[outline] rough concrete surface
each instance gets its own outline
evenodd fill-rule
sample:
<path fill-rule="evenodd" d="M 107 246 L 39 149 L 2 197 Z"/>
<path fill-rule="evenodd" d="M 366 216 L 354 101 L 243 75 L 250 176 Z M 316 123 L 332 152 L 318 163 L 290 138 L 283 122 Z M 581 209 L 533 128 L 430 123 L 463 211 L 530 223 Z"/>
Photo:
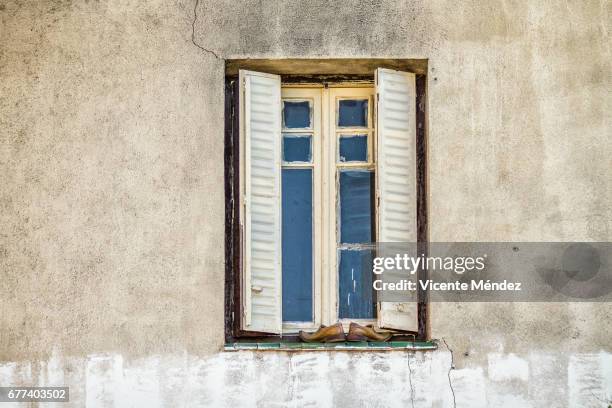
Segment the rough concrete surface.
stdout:
<path fill-rule="evenodd" d="M 410 406 L 605 407 L 612 399 L 612 320 L 609 304 L 556 304 L 432 305 L 432 336 L 445 339 L 436 353 L 223 353 L 223 92 L 224 58 L 380 57 L 429 59 L 428 102 L 429 225 L 431 241 L 610 241 L 612 237 L 612 139 L 610 129 L 610 28 L 612 3 L 608 1 L 362 1 L 216 1 L 158 0 L 0 0 L 0 384 L 70 384 L 73 406 Z"/>

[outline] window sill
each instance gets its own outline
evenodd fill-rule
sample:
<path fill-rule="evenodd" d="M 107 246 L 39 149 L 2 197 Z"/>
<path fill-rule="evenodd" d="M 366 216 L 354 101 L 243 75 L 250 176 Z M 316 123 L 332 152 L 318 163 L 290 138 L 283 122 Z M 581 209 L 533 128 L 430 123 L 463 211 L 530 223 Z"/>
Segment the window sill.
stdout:
<path fill-rule="evenodd" d="M 410 351 L 414 351 L 437 350 L 437 344 L 432 341 L 394 341 L 392 342 L 352 342 L 330 343 L 312 343 L 290 342 L 241 342 L 229 343 L 224 346 L 224 351 L 256 350 L 261 351 L 311 351 L 315 350 L 324 351 L 397 351 L 401 350 Z"/>

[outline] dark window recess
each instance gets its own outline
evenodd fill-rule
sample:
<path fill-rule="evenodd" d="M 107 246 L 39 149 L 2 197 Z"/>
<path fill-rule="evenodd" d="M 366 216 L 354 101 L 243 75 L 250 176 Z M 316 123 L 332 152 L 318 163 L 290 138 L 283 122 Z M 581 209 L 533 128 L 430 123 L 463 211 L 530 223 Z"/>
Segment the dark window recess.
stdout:
<path fill-rule="evenodd" d="M 242 68 L 255 70 L 260 67 L 247 65 L 258 62 L 251 60 L 228 60 L 226 64 L 225 115 L 225 142 L 224 146 L 225 170 L 226 224 L 225 249 L 226 264 L 225 287 L 225 341 L 230 343 L 240 339 L 251 341 L 261 341 L 298 340 L 296 335 L 279 336 L 265 333 L 244 331 L 240 329 L 241 301 L 241 270 L 243 263 L 240 221 L 239 178 L 240 163 L 239 158 L 239 113 L 238 95 L 239 91 L 237 69 Z M 395 66 L 397 60 L 362 60 L 369 63 L 364 71 L 371 72 L 377 67 L 389 64 L 388 68 L 417 72 L 416 78 L 417 136 L 417 229 L 419 253 L 427 254 L 427 241 L 428 237 L 427 216 L 426 110 L 427 66 L 426 61 L 414 60 L 422 65 L 413 62 L 412 68 L 405 66 Z M 351 288 L 352 278 L 345 271 L 350 271 L 350 265 L 360 262 L 370 262 L 365 249 L 354 250 L 359 255 L 353 254 L 344 256 L 340 254 L 345 249 L 339 249 L 339 294 L 348 294 L 352 289 L 356 293 L 368 284 L 368 277 L 361 277 L 365 285 Z M 282 75 L 282 83 L 322 83 L 356 81 L 372 82 L 372 75 L 362 73 L 358 75 L 335 75 L 331 74 L 315 75 Z M 353 127 L 367 126 L 367 102 L 357 103 L 348 101 L 343 104 L 338 126 Z M 283 112 L 283 126 L 290 128 L 311 128 L 310 106 L 307 101 L 303 101 Z M 427 293 L 419 290 L 418 321 L 418 334 L 417 339 L 422 341 L 429 338 L 428 321 L 428 304 Z M 360 311 L 350 312 L 341 305 L 340 316 L 353 313 L 367 313 L 367 306 L 365 301 L 361 307 L 354 306 Z M 427 270 L 418 270 L 418 279 L 427 279 Z M 318 60 L 304 60 L 304 64 L 320 64 Z M 339 60 L 343 67 L 347 64 L 344 60 Z M 398 60 L 410 65 L 410 60 Z M 370 235 L 375 229 L 373 224 L 370 228 Z M 269 60 L 269 64 L 277 64 L 275 60 Z M 327 63 L 334 60 L 323 60 Z M 371 201 L 370 208 L 375 205 Z"/>
<path fill-rule="evenodd" d="M 340 220 L 339 224 L 340 232 L 340 244 L 362 244 L 371 243 L 373 239 L 373 232 L 372 223 L 374 216 L 372 203 L 374 176 L 374 172 L 369 170 L 340 170 L 340 185 L 339 192 Z"/>
<path fill-rule="evenodd" d="M 304 128 L 310 128 L 311 126 L 310 104 L 308 101 L 298 102 L 283 101 L 283 127 L 288 129 L 295 128 L 299 129 Z"/>
<path fill-rule="evenodd" d="M 313 320 L 313 261 L 312 232 L 313 221 L 312 188 L 312 169 L 282 169 L 282 309 L 283 321 L 306 322 Z"/>
<path fill-rule="evenodd" d="M 339 142 L 339 162 L 366 162 L 368 158 L 367 155 L 367 135 L 341 135 Z"/>
<path fill-rule="evenodd" d="M 373 256 L 373 251 L 369 249 L 358 250 L 356 249 L 340 249 L 339 254 L 339 295 L 338 304 L 339 318 L 344 319 L 371 319 L 376 317 L 376 309 L 375 298 L 372 284 L 373 280 L 371 268 Z"/>
<path fill-rule="evenodd" d="M 367 127 L 368 107 L 368 100 L 340 100 L 338 110 L 338 127 Z"/>
<path fill-rule="evenodd" d="M 305 135 L 283 135 L 283 160 L 286 162 L 311 162 L 312 159 L 311 136 Z"/>

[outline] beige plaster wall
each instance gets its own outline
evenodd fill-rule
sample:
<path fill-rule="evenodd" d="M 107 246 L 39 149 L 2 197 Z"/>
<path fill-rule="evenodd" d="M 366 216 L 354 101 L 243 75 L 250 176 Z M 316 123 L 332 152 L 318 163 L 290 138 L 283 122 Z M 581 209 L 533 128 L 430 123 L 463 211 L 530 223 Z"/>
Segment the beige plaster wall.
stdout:
<path fill-rule="evenodd" d="M 610 2 L 602 1 L 342 1 L 201 1 L 194 21 L 195 0 L 73 0 L 0 0 L 0 362 L 3 381 L 40 382 L 66 381 L 85 392 L 73 405 L 121 406 L 109 393 L 96 365 L 124 373 L 113 381 L 153 377 L 149 385 L 168 400 L 168 388 L 156 373 L 188 370 L 189 376 L 175 376 L 173 381 L 203 384 L 202 393 L 224 388 L 240 394 L 251 377 L 228 373 L 230 366 L 259 371 L 263 357 L 286 377 L 278 378 L 281 406 L 305 390 L 322 386 L 330 392 L 362 388 L 357 378 L 328 382 L 332 372 L 346 372 L 344 362 L 330 366 L 327 359 L 346 358 L 325 354 L 291 358 L 219 353 L 223 342 L 223 58 L 351 57 L 428 58 L 430 237 L 432 241 L 580 241 L 610 241 L 612 237 L 612 138 L 610 134 Z M 537 402 L 558 400 L 558 406 L 596 406 L 612 396 L 610 306 L 603 304 L 505 305 L 432 305 L 432 334 L 450 345 L 457 370 L 450 370 L 450 354 L 447 350 L 413 357 L 435 365 L 414 381 L 442 384 L 450 377 L 459 393 L 482 396 L 482 406 L 542 406 Z M 436 389 L 425 388 L 416 406 L 453 406 L 452 392 L 433 398 Z M 395 354 L 385 361 L 405 374 L 404 357 Z M 196 392 L 183 406 L 211 405 Z M 348 368 L 371 357 L 348 354 Z M 304 381 L 318 370 L 328 370 L 319 382 Z M 215 406 L 235 406 L 235 400 L 222 397 Z M 378 405 L 389 406 L 398 399 L 391 394 Z M 252 401 L 265 401 L 265 394 L 252 391 Z M 343 403 L 368 403 L 364 397 Z M 337 405 L 332 397 L 324 405 Z M 506 376 L 499 367 L 515 373 Z"/>

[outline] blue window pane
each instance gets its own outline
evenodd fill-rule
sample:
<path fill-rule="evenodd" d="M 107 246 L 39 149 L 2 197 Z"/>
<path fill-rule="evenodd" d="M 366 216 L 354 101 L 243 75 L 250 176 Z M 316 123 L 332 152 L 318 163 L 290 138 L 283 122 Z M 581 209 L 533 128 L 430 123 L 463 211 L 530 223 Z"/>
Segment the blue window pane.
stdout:
<path fill-rule="evenodd" d="M 294 136 L 284 135 L 283 140 L 283 160 L 286 162 L 311 162 L 311 136 Z"/>
<path fill-rule="evenodd" d="M 282 176 L 282 305 L 283 321 L 302 321 L 307 322 L 313 320 L 312 309 L 313 280 L 312 213 L 312 169 L 282 169 Z"/>
<path fill-rule="evenodd" d="M 373 241 L 373 219 L 372 208 L 373 210 L 374 174 L 372 171 L 360 170 L 350 170 L 346 171 L 340 171 L 340 198 L 339 202 L 340 208 L 340 243 L 369 243 Z"/>
<path fill-rule="evenodd" d="M 287 101 L 283 101 L 283 126 L 286 128 L 311 128 L 310 117 L 310 103 L 307 101 L 295 102 Z"/>
<path fill-rule="evenodd" d="M 340 162 L 360 162 L 358 161 L 367 162 L 367 135 L 357 135 L 355 136 L 341 136 L 339 142 L 339 158 Z"/>
<path fill-rule="evenodd" d="M 339 100 L 338 119 L 338 126 L 343 127 L 367 127 L 368 107 L 368 99 L 364 100 Z"/>
<path fill-rule="evenodd" d="M 375 304 L 376 300 L 373 292 L 372 279 L 372 260 L 373 258 L 371 250 L 352 250 L 344 249 L 339 251 L 339 318 L 366 319 L 375 317 Z"/>

